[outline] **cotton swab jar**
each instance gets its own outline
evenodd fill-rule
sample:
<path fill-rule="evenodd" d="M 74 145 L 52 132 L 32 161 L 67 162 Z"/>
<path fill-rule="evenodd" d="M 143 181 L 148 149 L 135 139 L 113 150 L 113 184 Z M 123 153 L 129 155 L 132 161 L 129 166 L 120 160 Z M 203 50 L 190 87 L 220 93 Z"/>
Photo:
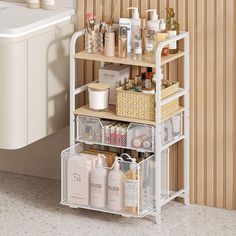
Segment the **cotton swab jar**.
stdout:
<path fill-rule="evenodd" d="M 93 110 L 98 110 L 102 111 L 108 109 L 108 102 L 110 85 L 103 83 L 93 83 L 88 85 L 89 97 L 89 108 Z"/>

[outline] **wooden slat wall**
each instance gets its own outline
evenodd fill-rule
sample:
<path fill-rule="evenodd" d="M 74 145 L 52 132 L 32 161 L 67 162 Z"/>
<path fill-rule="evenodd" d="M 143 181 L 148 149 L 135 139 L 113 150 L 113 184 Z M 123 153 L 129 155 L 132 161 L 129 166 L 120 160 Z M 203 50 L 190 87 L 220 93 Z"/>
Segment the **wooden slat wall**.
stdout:
<path fill-rule="evenodd" d="M 156 8 L 160 17 L 165 17 L 165 8 L 169 6 L 175 8 L 177 18 L 181 26 L 181 30 L 186 30 L 190 31 L 190 72 L 191 82 L 190 86 L 191 94 L 190 98 L 191 102 L 191 128 L 190 132 L 191 142 L 190 155 L 191 153 L 190 170 L 190 197 L 192 203 L 230 209 L 236 209 L 236 124 L 236 84 L 235 80 L 236 76 L 236 47 L 234 42 L 236 42 L 236 22 L 233 20 L 236 13 L 236 1 L 232 0 L 127 0 L 95 0 L 97 1 L 87 0 L 83 1 L 78 0 L 77 15 L 79 29 L 84 26 L 86 11 L 93 11 L 99 19 L 111 14 L 115 8 L 114 17 L 116 23 L 120 16 L 125 17 L 131 16 L 126 9 L 128 6 L 139 6 L 141 16 L 145 18 L 145 11 L 150 8 Z M 171 183 L 172 188 L 175 189 L 181 186 L 183 177 L 180 170 L 183 166 L 177 164 L 177 152 L 178 154 L 178 161 L 182 164 L 181 154 L 182 147 L 179 145 L 172 149 L 171 172 L 172 172 Z M 80 83 L 87 82 L 97 78 L 98 64 L 89 62 L 78 62 L 78 68 L 80 69 L 79 78 Z M 166 67 L 166 77 L 170 79 L 181 79 L 183 73 L 181 67 L 181 62 L 176 63 L 172 63 Z M 81 42 L 79 48 L 83 47 L 83 42 Z M 102 11 L 102 5 L 107 7 Z M 83 98 L 80 98 L 80 103 L 83 103 Z M 178 173 L 178 178 L 173 177 Z"/>

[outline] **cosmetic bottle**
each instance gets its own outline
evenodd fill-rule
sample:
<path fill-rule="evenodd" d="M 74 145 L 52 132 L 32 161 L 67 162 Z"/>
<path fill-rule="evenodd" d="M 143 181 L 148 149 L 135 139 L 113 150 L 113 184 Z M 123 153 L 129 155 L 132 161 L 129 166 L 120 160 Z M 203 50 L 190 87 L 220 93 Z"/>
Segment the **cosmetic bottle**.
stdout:
<path fill-rule="evenodd" d="M 175 17 L 174 9 L 172 8 L 168 8 L 167 11 L 168 17 L 166 25 L 166 29 L 168 33 L 168 37 L 171 38 L 179 34 L 179 24 L 176 22 Z M 176 42 L 169 44 L 169 50 L 170 54 L 176 54 L 178 51 L 178 46 L 177 42 Z"/>
<path fill-rule="evenodd" d="M 44 9 L 49 10 L 53 10 L 57 7 L 56 6 L 55 0 L 41 0 L 41 7 Z"/>
<path fill-rule="evenodd" d="M 112 25 L 108 25 L 106 34 L 105 35 L 105 43 L 104 54 L 105 56 L 114 57 L 115 55 L 115 34 L 112 29 Z"/>
<path fill-rule="evenodd" d="M 40 0 L 27 0 L 27 4 L 28 8 L 30 8 L 35 9 L 40 8 Z"/>
<path fill-rule="evenodd" d="M 147 26 L 147 22 L 146 18 L 142 18 L 141 21 L 140 34 L 142 41 L 142 51 L 144 55 L 145 53 L 145 40 L 147 36 L 148 32 Z"/>
<path fill-rule="evenodd" d="M 119 29 L 119 33 L 118 48 L 118 57 L 125 58 L 127 57 L 127 27 L 121 26 Z"/>
<path fill-rule="evenodd" d="M 156 49 L 156 48 L 155 31 L 150 30 L 145 39 L 145 60 L 151 62 L 155 61 Z"/>
<path fill-rule="evenodd" d="M 158 32 L 160 29 L 160 23 L 158 19 L 158 17 L 156 9 L 150 9 L 146 11 L 147 13 L 150 12 L 150 20 L 147 21 L 147 26 L 149 30 L 155 30 L 153 31 Z"/>
<path fill-rule="evenodd" d="M 163 32 L 166 30 L 166 24 L 165 19 L 160 19 L 160 31 Z"/>
<path fill-rule="evenodd" d="M 142 89 L 145 88 L 146 75 L 145 71 L 143 74 L 142 72 L 141 81 L 141 85 Z"/>
<path fill-rule="evenodd" d="M 122 26 L 127 27 L 127 53 L 131 53 L 131 48 L 132 44 L 131 37 L 132 36 L 131 33 L 131 20 L 128 18 L 120 18 L 119 21 L 119 26 L 122 27 Z"/>
<path fill-rule="evenodd" d="M 128 10 L 132 10 L 132 18 L 130 18 L 131 22 L 131 35 L 132 49 L 134 49 L 134 42 L 136 31 L 140 29 L 141 25 L 141 20 L 139 16 L 139 14 L 138 7 L 130 7 L 126 9 Z"/>
<path fill-rule="evenodd" d="M 134 40 L 134 59 L 137 60 L 142 60 L 142 40 L 140 36 L 140 34 L 136 34 Z"/>
<path fill-rule="evenodd" d="M 124 191 L 125 197 L 124 195 L 125 211 L 128 213 L 134 215 L 136 215 L 138 210 L 138 190 L 138 175 L 136 159 L 134 158 L 132 158 L 132 163 L 130 163 L 129 169 L 125 175 Z"/>
<path fill-rule="evenodd" d="M 107 187 L 106 189 L 107 183 L 107 169 L 104 167 L 103 158 L 100 156 L 97 157 L 97 163 L 93 162 L 93 168 L 91 169 L 90 180 L 90 202 L 91 206 L 99 208 L 104 208 L 106 205 L 106 197 Z"/>
<path fill-rule="evenodd" d="M 124 206 L 123 207 L 124 189 L 124 172 L 120 170 L 120 163 L 119 165 L 118 157 L 116 157 L 116 160 L 114 164 L 113 169 L 109 171 L 108 178 L 108 208 L 113 211 L 122 211 Z"/>

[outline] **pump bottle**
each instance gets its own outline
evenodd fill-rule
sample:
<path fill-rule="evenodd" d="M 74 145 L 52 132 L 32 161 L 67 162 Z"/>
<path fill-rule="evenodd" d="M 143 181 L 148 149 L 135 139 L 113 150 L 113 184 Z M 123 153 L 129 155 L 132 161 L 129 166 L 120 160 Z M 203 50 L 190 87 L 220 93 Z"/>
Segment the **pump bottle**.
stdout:
<path fill-rule="evenodd" d="M 130 7 L 126 9 L 128 10 L 132 10 L 132 18 L 130 19 L 131 21 L 131 37 L 132 45 L 132 49 L 134 49 L 134 40 L 136 35 L 140 36 L 141 18 L 140 20 L 139 14 L 138 7 Z"/>
<path fill-rule="evenodd" d="M 147 21 L 147 26 L 149 30 L 154 30 L 155 32 L 159 32 L 160 30 L 160 22 L 159 22 L 157 13 L 156 9 L 150 9 L 146 11 L 147 13 L 150 12 L 150 20 Z"/>
<path fill-rule="evenodd" d="M 107 182 L 107 170 L 104 166 L 104 161 L 102 156 L 98 156 L 96 165 L 94 161 L 93 166 L 93 167 L 91 171 L 90 178 L 90 201 L 91 206 L 99 208 L 104 208 L 106 205 L 106 194 L 107 188 L 106 190 Z"/>
<path fill-rule="evenodd" d="M 116 160 L 115 160 L 113 169 L 111 170 L 110 171 L 108 175 L 108 208 L 114 211 L 118 211 L 118 212 L 123 210 L 124 186 L 124 172 L 120 170 L 120 165 L 118 159 L 118 157 L 116 157 Z"/>

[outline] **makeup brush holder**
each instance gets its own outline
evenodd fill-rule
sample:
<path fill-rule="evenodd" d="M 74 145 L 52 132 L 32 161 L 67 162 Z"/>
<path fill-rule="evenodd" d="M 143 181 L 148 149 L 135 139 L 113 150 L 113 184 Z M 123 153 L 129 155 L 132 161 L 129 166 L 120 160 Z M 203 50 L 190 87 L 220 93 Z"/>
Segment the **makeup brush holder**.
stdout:
<path fill-rule="evenodd" d="M 96 31 L 86 31 L 85 36 L 85 50 L 89 53 L 98 53 L 102 51 L 103 45 L 103 33 L 99 32 L 97 31 L 99 30 L 94 30 Z"/>

